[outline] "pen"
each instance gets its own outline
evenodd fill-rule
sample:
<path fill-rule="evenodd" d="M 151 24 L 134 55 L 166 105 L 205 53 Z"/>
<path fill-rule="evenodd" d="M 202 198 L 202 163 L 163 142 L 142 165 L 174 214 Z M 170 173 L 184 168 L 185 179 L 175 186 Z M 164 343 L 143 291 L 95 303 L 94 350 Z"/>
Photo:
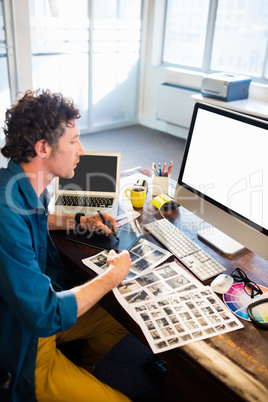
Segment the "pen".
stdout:
<path fill-rule="evenodd" d="M 165 175 L 166 161 L 163 166 L 162 172 L 162 176 L 166 176 Z"/>
<path fill-rule="evenodd" d="M 173 162 L 171 161 L 169 165 L 167 173 L 170 174 L 172 170 Z"/>
<path fill-rule="evenodd" d="M 156 166 L 155 162 L 152 162 L 152 166 L 151 164 L 154 173 L 156 177 L 157 175 L 158 177 L 158 174 L 156 170 Z"/>
<path fill-rule="evenodd" d="M 103 221 L 104 224 L 108 227 L 109 227 L 113 235 L 118 242 L 119 240 L 119 238 L 116 233 L 112 228 L 106 219 L 103 215 L 101 211 L 99 210 L 97 210 L 97 212 Z"/>

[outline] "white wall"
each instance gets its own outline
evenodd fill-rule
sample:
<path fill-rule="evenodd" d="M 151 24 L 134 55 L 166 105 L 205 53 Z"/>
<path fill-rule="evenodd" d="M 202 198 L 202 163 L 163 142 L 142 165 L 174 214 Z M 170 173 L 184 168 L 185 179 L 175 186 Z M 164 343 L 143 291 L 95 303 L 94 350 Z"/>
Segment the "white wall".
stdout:
<path fill-rule="evenodd" d="M 7 163 L 8 160 L 1 154 L 1 151 L 0 153 L 0 168 L 2 167 L 6 167 Z M 0 150 L 5 144 L 5 143 L 4 139 L 0 138 Z"/>
<path fill-rule="evenodd" d="M 28 0 L 13 0 L 13 14 L 15 30 L 15 46 L 17 69 L 17 83 L 19 91 L 23 92 L 32 87 L 32 78 L 31 73 L 32 69 L 31 62 L 30 29 L 30 25 L 29 8 Z"/>
<path fill-rule="evenodd" d="M 161 58 L 162 42 L 164 27 L 165 0 L 147 0 L 145 14 L 145 31 L 146 37 L 142 60 L 142 79 L 140 95 L 140 123 L 146 126 L 156 129 L 184 138 L 187 136 L 187 129 L 161 121 L 156 119 L 158 90 L 161 83 L 168 82 L 183 86 L 201 90 L 202 79 L 204 75 L 201 73 L 194 73 L 172 68 L 165 68 L 161 66 Z M 268 102 L 268 87 L 263 86 L 256 84 L 251 84 L 249 95 L 250 98 Z"/>

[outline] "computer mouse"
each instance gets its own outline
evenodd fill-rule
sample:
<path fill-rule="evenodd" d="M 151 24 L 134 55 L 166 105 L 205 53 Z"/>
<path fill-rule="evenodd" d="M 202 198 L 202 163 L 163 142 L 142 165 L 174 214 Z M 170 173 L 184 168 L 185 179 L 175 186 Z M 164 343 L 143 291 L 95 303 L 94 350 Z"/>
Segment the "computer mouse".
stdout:
<path fill-rule="evenodd" d="M 220 274 L 213 280 L 210 286 L 214 292 L 222 294 L 226 293 L 230 288 L 232 285 L 234 280 L 233 279 L 231 276 L 224 274 Z"/>

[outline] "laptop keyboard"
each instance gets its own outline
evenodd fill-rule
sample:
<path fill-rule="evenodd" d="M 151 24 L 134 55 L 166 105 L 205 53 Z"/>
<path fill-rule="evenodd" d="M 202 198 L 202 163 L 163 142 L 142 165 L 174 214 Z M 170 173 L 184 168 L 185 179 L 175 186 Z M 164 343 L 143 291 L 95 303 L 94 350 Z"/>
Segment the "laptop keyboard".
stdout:
<path fill-rule="evenodd" d="M 62 195 L 57 198 L 55 205 L 70 206 L 92 207 L 95 208 L 107 208 L 112 207 L 114 198 L 110 197 L 98 197 L 78 196 L 74 196 Z"/>

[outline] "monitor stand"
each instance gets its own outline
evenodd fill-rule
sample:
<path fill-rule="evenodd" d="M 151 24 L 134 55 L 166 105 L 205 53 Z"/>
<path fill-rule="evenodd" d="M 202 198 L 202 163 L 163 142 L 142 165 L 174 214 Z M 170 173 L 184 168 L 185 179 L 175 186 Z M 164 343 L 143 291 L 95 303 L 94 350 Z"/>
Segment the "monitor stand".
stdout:
<path fill-rule="evenodd" d="M 198 231 L 198 237 L 211 245 L 220 251 L 225 254 L 232 255 L 240 251 L 245 248 L 243 245 L 234 240 L 230 237 L 214 227 L 210 226 L 205 228 Z"/>

